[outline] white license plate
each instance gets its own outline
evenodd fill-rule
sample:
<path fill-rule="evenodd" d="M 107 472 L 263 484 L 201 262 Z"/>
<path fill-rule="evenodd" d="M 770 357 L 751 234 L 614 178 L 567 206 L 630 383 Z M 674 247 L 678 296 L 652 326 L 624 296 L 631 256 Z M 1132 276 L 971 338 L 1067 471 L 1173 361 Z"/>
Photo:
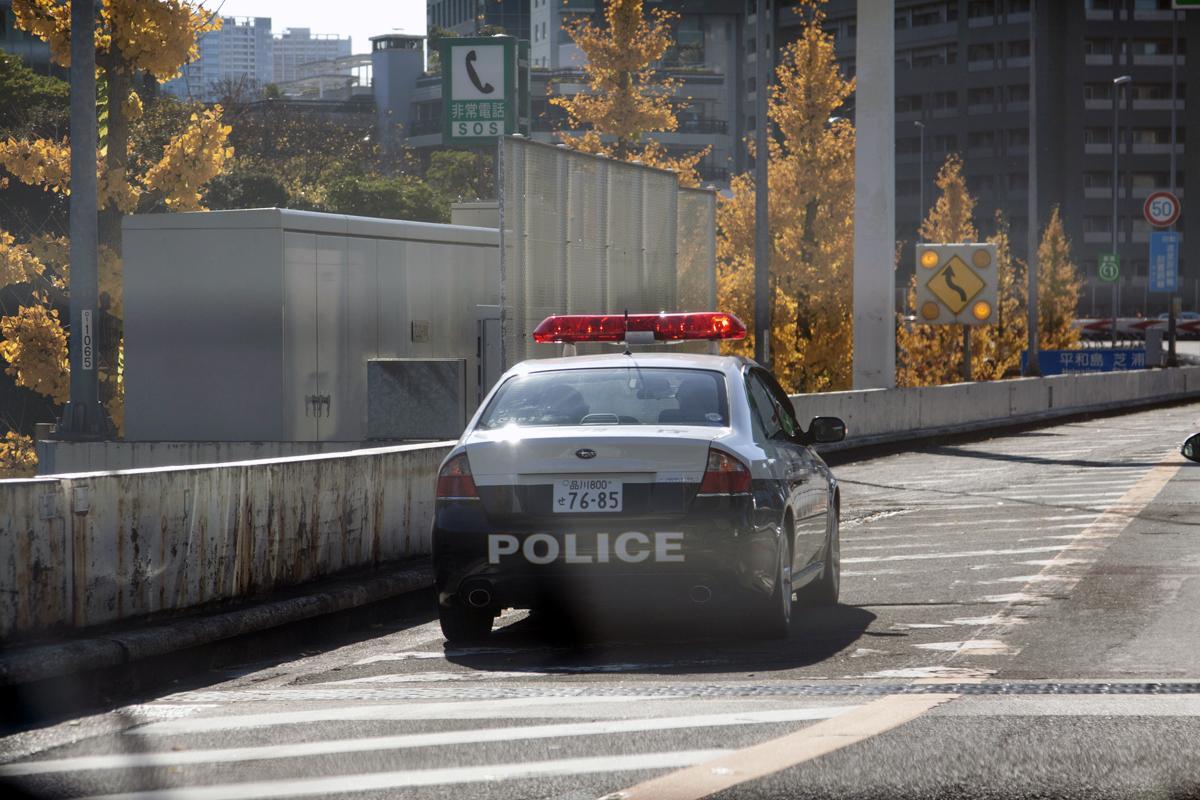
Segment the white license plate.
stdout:
<path fill-rule="evenodd" d="M 582 513 L 621 512 L 623 502 L 623 486 L 620 480 L 600 478 L 578 477 L 557 480 L 553 485 L 553 512 L 558 513 Z"/>

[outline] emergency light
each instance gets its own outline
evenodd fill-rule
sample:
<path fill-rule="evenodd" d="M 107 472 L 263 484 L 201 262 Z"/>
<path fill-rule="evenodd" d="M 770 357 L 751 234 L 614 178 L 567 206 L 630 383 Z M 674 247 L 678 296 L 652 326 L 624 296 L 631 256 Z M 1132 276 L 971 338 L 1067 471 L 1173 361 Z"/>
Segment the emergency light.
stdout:
<path fill-rule="evenodd" d="M 693 312 L 687 313 L 639 314 L 551 315 L 540 323 L 533 332 L 533 338 L 537 343 L 626 342 L 633 344 L 665 341 L 743 339 L 746 334 L 745 325 L 734 315 L 721 312 Z"/>

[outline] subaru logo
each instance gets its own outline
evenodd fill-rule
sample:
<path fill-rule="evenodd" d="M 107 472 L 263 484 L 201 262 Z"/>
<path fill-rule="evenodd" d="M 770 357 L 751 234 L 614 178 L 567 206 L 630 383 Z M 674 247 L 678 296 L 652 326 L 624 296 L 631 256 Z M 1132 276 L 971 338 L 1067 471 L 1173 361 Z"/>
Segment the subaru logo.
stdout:
<path fill-rule="evenodd" d="M 596 451 L 589 448 L 582 448 L 575 451 L 576 456 L 581 459 L 593 459 L 596 455 Z"/>

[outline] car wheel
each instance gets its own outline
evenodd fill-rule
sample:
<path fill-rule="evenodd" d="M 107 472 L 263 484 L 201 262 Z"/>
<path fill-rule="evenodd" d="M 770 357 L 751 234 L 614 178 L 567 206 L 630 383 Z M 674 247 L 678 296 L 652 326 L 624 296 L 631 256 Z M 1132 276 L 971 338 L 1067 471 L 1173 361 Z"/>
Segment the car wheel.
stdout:
<path fill-rule="evenodd" d="M 806 606 L 829 606 L 837 604 L 840 592 L 840 534 L 839 515 L 835 506 L 831 519 L 827 538 L 823 570 L 819 577 L 798 592 L 800 601 Z"/>
<path fill-rule="evenodd" d="M 771 639 L 782 639 L 789 635 L 791 624 L 791 615 L 793 600 L 793 590 L 791 572 L 791 550 L 788 541 L 782 541 L 778 550 L 778 555 L 774 591 L 763 607 L 756 629 L 760 638 Z"/>
<path fill-rule="evenodd" d="M 490 609 L 480 609 L 456 605 L 447 606 L 439 605 L 439 620 L 442 631 L 448 643 L 452 644 L 480 642 L 490 634 L 494 617 Z"/>

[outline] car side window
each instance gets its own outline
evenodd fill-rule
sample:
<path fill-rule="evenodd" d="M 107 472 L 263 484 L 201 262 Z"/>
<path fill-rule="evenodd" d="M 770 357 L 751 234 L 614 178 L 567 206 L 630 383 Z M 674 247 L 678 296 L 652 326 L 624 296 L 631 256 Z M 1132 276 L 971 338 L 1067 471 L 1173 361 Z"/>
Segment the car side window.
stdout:
<path fill-rule="evenodd" d="M 761 430 L 767 439 L 777 438 L 784 429 L 781 423 L 778 405 L 772 397 L 769 389 L 756 372 L 749 372 L 746 377 L 746 382 L 751 405 L 761 426 Z"/>
<path fill-rule="evenodd" d="M 790 400 L 774 378 L 768 373 L 762 372 L 758 374 L 768 387 L 777 409 L 781 425 L 787 435 L 791 438 L 801 435 L 802 430 L 794 414 L 794 410 Z"/>

